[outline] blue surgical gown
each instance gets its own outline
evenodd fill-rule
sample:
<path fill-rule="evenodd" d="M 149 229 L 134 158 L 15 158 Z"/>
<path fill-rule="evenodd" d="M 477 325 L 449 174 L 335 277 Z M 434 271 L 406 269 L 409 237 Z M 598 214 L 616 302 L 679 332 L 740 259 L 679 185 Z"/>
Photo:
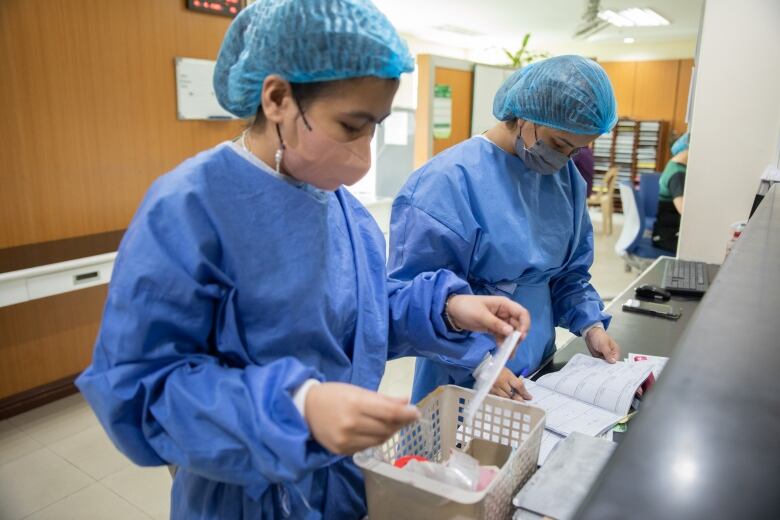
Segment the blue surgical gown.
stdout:
<path fill-rule="evenodd" d="M 345 190 L 324 192 L 275 177 L 239 153 L 233 144 L 225 143 L 188 160 L 154 183 L 125 234 L 119 250 L 91 366 L 79 377 L 77 384 L 118 449 L 139 465 L 175 464 L 179 468 L 172 488 L 171 515 L 174 519 L 361 518 L 365 513 L 364 481 L 351 459 L 335 456 L 312 439 L 307 424 L 293 403 L 293 392 L 308 378 L 349 383 L 375 391 L 389 356 L 426 355 L 457 358 L 464 352 L 466 335 L 449 334 L 441 317 L 445 298 L 452 292 L 470 292 L 466 283 L 443 269 L 400 282 L 386 279 L 384 237 L 366 209 Z"/>
<path fill-rule="evenodd" d="M 450 270 L 468 282 L 474 294 L 504 295 L 523 305 L 531 315 L 530 332 L 507 367 L 520 376 L 536 369 L 545 358 L 554 352 L 555 325 L 564 327 L 577 334 L 584 328 L 600 321 L 607 327 L 610 317 L 603 312 L 603 302 L 590 283 L 589 269 L 593 260 L 593 232 L 586 206 L 586 184 L 571 161 L 555 175 L 543 175 L 529 170 L 516 155 L 508 153 L 482 136 L 477 136 L 444 151 L 411 175 L 394 203 L 391 221 L 390 256 L 388 266 L 391 278 L 410 280 L 419 274 L 443 268 Z M 471 374 L 477 354 L 495 346 L 493 339 L 483 334 L 475 334 L 471 342 L 484 344 L 470 348 L 472 355 L 456 360 L 417 359 L 412 400 L 417 402 L 438 386 L 451 383 L 469 386 L 474 383 Z"/>

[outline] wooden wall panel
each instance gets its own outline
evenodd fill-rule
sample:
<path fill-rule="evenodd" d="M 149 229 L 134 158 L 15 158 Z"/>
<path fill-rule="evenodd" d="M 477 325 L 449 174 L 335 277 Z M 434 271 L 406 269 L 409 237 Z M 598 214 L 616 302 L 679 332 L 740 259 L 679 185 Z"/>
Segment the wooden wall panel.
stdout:
<path fill-rule="evenodd" d="M 450 85 L 452 89 L 452 132 L 450 137 L 446 139 L 434 139 L 433 150 L 434 155 L 454 145 L 470 138 L 471 132 L 472 99 L 473 83 L 473 72 L 440 67 L 435 68 L 435 84 L 443 84 Z"/>
<path fill-rule="evenodd" d="M 0 308 L 0 399 L 40 386 L 81 371 L 89 364 L 108 287 L 104 285 L 11 306 Z"/>
<path fill-rule="evenodd" d="M 670 60 L 635 62 L 608 62 L 600 63 L 610 77 L 617 99 L 619 116 L 634 119 L 656 119 L 669 122 L 669 129 L 662 138 L 662 147 L 663 151 L 659 157 L 659 169 L 663 168 L 669 157 L 669 145 L 674 137 L 684 133 L 687 129 L 685 117 L 693 59 L 685 60 Z"/>
<path fill-rule="evenodd" d="M 600 64 L 604 69 L 609 77 L 613 87 L 618 107 L 618 114 L 620 118 L 632 117 L 634 106 L 636 67 L 636 62 L 604 62 Z"/>
<path fill-rule="evenodd" d="M 636 119 L 658 119 L 671 122 L 674 117 L 678 80 L 679 60 L 666 60 L 662 61 L 654 61 L 636 62 L 636 69 L 634 103 L 632 117 Z"/>
<path fill-rule="evenodd" d="M 151 181 L 189 156 L 239 133 L 244 122 L 185 122 L 176 120 L 174 66 L 174 56 L 214 59 L 230 19 L 187 11 L 183 1 L 137 0 L 130 2 L 95 0 L 60 2 L 45 0 L 1 0 L 0 7 L 0 152 L 2 189 L 0 193 L 0 248 L 115 230 L 125 228 Z"/>
<path fill-rule="evenodd" d="M 673 137 L 681 135 L 687 131 L 688 125 L 685 120 L 687 111 L 691 77 L 692 76 L 694 61 L 690 59 L 679 61 L 679 70 L 677 86 L 677 93 L 675 102 L 674 117 L 672 124 L 672 129 Z"/>
<path fill-rule="evenodd" d="M 420 54 L 416 57 L 418 77 L 417 108 L 415 112 L 414 155 L 414 168 L 417 169 L 427 162 L 431 156 L 431 147 L 430 138 L 432 131 L 431 122 L 433 98 L 433 91 L 431 73 L 432 68 L 431 66 L 432 56 Z"/>

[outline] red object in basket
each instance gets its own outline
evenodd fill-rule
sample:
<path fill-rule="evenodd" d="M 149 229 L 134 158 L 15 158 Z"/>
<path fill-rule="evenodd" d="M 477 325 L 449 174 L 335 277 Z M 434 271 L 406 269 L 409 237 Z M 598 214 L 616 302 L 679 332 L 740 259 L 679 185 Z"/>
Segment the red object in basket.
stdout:
<path fill-rule="evenodd" d="M 404 468 L 409 461 L 414 460 L 422 462 L 427 462 L 428 458 L 427 460 L 425 457 L 413 455 L 406 455 L 408 456 L 403 456 L 399 458 L 395 461 L 393 465 L 398 468 Z"/>

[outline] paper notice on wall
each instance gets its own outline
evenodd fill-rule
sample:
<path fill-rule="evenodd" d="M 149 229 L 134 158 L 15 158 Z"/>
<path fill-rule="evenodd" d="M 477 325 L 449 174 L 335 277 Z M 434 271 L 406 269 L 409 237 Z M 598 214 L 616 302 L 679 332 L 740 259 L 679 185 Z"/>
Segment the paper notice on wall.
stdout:
<path fill-rule="evenodd" d="M 175 61 L 175 72 L 177 99 L 177 116 L 179 120 L 225 120 L 237 118 L 219 105 L 213 87 L 213 80 L 215 61 L 189 58 L 177 57 Z"/>
<path fill-rule="evenodd" d="M 433 117 L 433 134 L 435 139 L 446 139 L 450 137 L 452 133 L 452 91 L 450 85 L 442 85 L 436 84 L 434 88 Z"/>

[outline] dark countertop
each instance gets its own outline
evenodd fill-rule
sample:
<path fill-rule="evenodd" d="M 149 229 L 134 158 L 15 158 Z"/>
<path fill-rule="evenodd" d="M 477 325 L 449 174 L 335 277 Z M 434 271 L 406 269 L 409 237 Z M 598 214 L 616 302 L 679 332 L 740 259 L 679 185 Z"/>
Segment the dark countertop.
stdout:
<path fill-rule="evenodd" d="M 676 321 L 645 315 L 621 311 L 622 304 L 629 299 L 634 298 L 634 288 L 644 284 L 661 285 L 665 266 L 672 258 L 662 257 L 638 278 L 606 308 L 613 317 L 608 332 L 621 347 L 621 361 L 631 352 L 658 356 L 671 357 L 675 346 L 697 310 L 701 300 L 673 296 L 667 304 L 682 310 L 682 316 Z M 547 373 L 559 370 L 577 353 L 588 353 L 584 340 L 576 337 L 558 350 L 552 359 L 545 364 L 533 377 L 534 379 Z M 709 265 L 710 279 L 713 280 L 718 271 L 718 265 Z"/>
<path fill-rule="evenodd" d="M 685 329 L 660 380 L 643 403 L 642 409 L 576 516 L 584 520 L 680 518 L 690 519 L 777 518 L 780 514 L 780 334 L 776 322 L 780 317 L 780 190 L 775 186 L 764 199 Z M 635 347 L 653 354 L 650 340 Z"/>
<path fill-rule="evenodd" d="M 0 249 L 0 273 L 4 273 L 24 269 L 117 251 L 125 230 L 119 230 L 110 232 L 65 239 Z"/>

